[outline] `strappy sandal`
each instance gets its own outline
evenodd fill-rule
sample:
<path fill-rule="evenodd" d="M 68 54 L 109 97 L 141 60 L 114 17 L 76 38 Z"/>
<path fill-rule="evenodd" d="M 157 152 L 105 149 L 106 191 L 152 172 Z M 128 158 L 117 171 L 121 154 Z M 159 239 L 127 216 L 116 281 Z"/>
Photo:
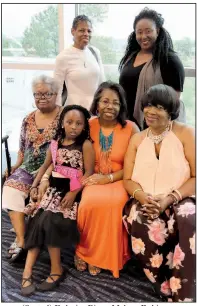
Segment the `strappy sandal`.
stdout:
<path fill-rule="evenodd" d="M 57 274 L 50 274 L 49 277 L 53 282 L 50 283 L 45 280 L 40 284 L 37 285 L 37 289 L 40 291 L 48 291 L 52 290 L 58 286 L 59 286 L 60 282 L 62 282 L 64 280 L 65 276 L 65 271 L 64 269 L 61 275 Z M 60 277 L 56 280 L 54 280 L 53 276 L 58 276 Z"/>
<path fill-rule="evenodd" d="M 22 278 L 21 293 L 24 296 L 28 296 L 34 293 L 36 289 L 36 287 L 34 283 L 33 284 L 33 279 L 31 275 L 29 278 Z M 23 287 L 24 285 L 27 281 L 30 282 L 30 285 L 25 287 Z"/>
<path fill-rule="evenodd" d="M 76 255 L 74 257 L 74 263 L 77 270 L 81 272 L 85 271 L 87 268 L 87 263 L 79 257 Z"/>
<path fill-rule="evenodd" d="M 25 251 L 22 247 L 18 247 L 18 246 L 14 249 L 13 250 L 12 254 L 11 252 L 11 256 L 8 260 L 9 263 L 13 263 L 17 260 L 21 260 L 24 259 L 27 253 L 27 251 Z"/>
<path fill-rule="evenodd" d="M 101 273 L 101 268 L 95 267 L 97 266 L 89 265 L 88 266 L 88 270 L 91 275 L 94 276 L 99 275 L 97 274 Z"/>

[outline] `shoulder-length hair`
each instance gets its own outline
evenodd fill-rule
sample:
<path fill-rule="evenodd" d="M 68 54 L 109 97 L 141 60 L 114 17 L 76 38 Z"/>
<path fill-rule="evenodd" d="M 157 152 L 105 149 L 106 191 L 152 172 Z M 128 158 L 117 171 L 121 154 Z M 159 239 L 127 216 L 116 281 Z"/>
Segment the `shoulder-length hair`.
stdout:
<path fill-rule="evenodd" d="M 163 107 L 166 111 L 172 120 L 174 120 L 178 118 L 180 110 L 180 100 L 178 96 L 176 91 L 171 87 L 167 85 L 163 84 L 158 84 L 149 88 L 142 98 L 141 102 L 141 106 L 142 112 L 146 106 L 153 106 L 157 107 L 159 105 Z"/>
<path fill-rule="evenodd" d="M 109 81 L 107 81 L 102 83 L 101 83 L 96 92 L 95 93 L 92 104 L 90 110 L 91 114 L 97 116 L 97 114 L 98 104 L 102 95 L 102 93 L 105 89 L 109 89 L 113 91 L 118 95 L 120 103 L 120 109 L 119 113 L 117 117 L 117 121 L 121 124 L 122 127 L 125 127 L 126 123 L 127 113 L 127 108 L 125 94 L 124 90 L 120 84 Z"/>

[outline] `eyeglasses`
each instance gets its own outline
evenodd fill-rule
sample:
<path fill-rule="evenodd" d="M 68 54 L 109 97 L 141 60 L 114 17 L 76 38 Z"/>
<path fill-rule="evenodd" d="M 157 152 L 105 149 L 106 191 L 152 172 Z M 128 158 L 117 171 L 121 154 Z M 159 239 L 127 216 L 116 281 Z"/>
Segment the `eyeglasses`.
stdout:
<path fill-rule="evenodd" d="M 33 93 L 34 98 L 37 99 L 41 99 L 43 97 L 46 99 L 50 99 L 53 95 L 57 95 L 54 93 L 49 92 L 45 93 L 35 93 L 37 92 Z"/>
<path fill-rule="evenodd" d="M 108 107 L 110 105 L 114 108 L 119 108 L 121 104 L 120 103 L 115 101 L 113 102 L 112 103 L 106 100 L 102 100 L 98 102 L 104 106 L 102 107 Z"/>

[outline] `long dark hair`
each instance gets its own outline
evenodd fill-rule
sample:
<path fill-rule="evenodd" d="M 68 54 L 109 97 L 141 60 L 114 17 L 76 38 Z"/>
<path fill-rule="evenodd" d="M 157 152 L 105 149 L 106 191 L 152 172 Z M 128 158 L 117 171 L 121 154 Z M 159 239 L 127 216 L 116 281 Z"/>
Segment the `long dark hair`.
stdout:
<path fill-rule="evenodd" d="M 101 83 L 96 92 L 95 93 L 92 104 L 90 110 L 91 114 L 93 115 L 97 115 L 98 104 L 102 94 L 103 90 L 108 89 L 115 91 L 119 98 L 120 102 L 120 109 L 119 113 L 117 117 L 117 121 L 121 124 L 122 127 L 125 127 L 126 123 L 127 113 L 127 107 L 126 103 L 125 94 L 124 90 L 120 84 L 109 81 L 107 81 L 102 83 Z"/>
<path fill-rule="evenodd" d="M 154 10 L 152 10 L 146 7 L 136 16 L 134 22 L 133 27 L 134 31 L 129 35 L 126 50 L 124 55 L 120 62 L 119 69 L 121 71 L 124 65 L 127 61 L 130 56 L 139 52 L 141 48 L 137 42 L 135 33 L 136 25 L 141 19 L 149 19 L 153 21 L 155 23 L 156 27 L 159 31 L 159 32 L 153 51 L 153 66 L 155 67 L 158 62 L 162 60 L 166 64 L 169 52 L 174 52 L 172 40 L 170 35 L 167 30 L 163 27 L 164 21 L 164 19 L 161 14 L 158 13 Z"/>
<path fill-rule="evenodd" d="M 56 140 L 58 140 L 58 145 L 60 145 L 63 141 L 66 135 L 65 132 L 64 128 L 62 128 L 62 126 L 64 119 L 66 113 L 72 110 L 77 110 L 83 114 L 84 115 L 85 123 L 84 129 L 82 131 L 80 135 L 76 138 L 75 143 L 79 145 L 82 145 L 86 139 L 90 139 L 90 132 L 89 123 L 88 121 L 90 117 L 90 114 L 87 109 L 79 105 L 69 105 L 65 107 L 64 108 L 61 113 L 58 125 L 56 134 L 54 138 Z"/>

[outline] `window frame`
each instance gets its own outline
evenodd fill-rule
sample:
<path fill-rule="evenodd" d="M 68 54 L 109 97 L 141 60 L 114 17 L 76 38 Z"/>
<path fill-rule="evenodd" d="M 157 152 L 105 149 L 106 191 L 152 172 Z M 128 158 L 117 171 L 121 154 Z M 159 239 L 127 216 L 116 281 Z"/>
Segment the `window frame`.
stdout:
<path fill-rule="evenodd" d="M 46 63 L 49 62 L 54 62 L 54 59 L 36 58 L 31 58 L 31 62 L 30 63 L 30 58 L 27 58 L 23 59 L 23 62 L 19 60 L 18 63 L 16 59 L 17 58 L 9 57 L 2 57 L 2 69 L 26 70 L 48 70 L 53 71 L 54 69 L 55 64 L 53 63 Z M 64 48 L 64 34 L 65 36 L 64 29 L 64 4 L 57 4 L 58 10 L 58 14 L 59 36 L 59 52 L 61 52 Z M 195 77 L 196 75 L 196 69 L 191 67 L 184 67 L 185 73 L 185 77 Z M 75 15 L 76 17 L 79 13 L 79 4 L 73 4 L 75 7 Z"/>

